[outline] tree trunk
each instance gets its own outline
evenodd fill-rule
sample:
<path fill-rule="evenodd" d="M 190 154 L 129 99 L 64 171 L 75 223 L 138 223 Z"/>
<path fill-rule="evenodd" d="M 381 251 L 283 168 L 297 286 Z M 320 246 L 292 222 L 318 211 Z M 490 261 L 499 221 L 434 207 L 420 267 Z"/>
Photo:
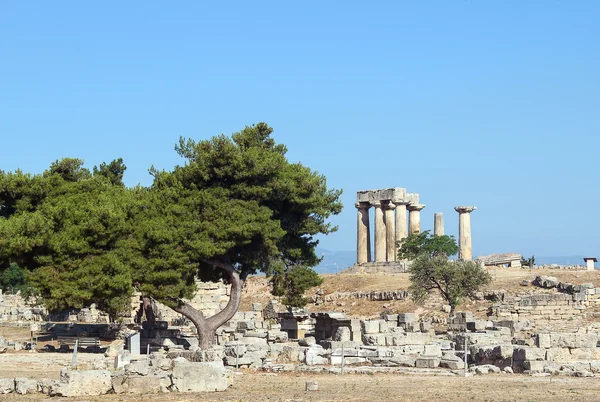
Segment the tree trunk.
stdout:
<path fill-rule="evenodd" d="M 172 309 L 183 315 L 193 323 L 197 330 L 199 342 L 199 346 L 203 351 L 212 348 L 216 342 L 216 330 L 232 318 L 238 310 L 241 298 L 242 290 L 245 280 L 238 273 L 231 264 L 210 261 L 210 263 L 217 267 L 221 268 L 228 273 L 231 285 L 230 298 L 225 308 L 213 316 L 206 318 L 202 312 L 196 309 L 189 304 L 181 300 L 177 306 Z"/>

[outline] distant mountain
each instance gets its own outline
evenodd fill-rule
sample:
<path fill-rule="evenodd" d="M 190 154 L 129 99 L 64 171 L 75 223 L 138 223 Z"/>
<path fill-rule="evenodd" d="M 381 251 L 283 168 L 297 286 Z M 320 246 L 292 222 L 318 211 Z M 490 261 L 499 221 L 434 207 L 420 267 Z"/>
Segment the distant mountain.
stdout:
<path fill-rule="evenodd" d="M 318 273 L 325 274 L 330 274 L 343 271 L 356 263 L 356 251 L 333 251 L 317 247 L 316 252 L 317 256 L 324 258 L 319 265 L 314 268 Z"/>
<path fill-rule="evenodd" d="M 333 251 L 317 247 L 316 252 L 319 257 L 323 257 L 323 259 L 319 265 L 314 268 L 317 272 L 322 274 L 325 273 L 330 274 L 343 271 L 356 263 L 356 251 Z M 535 261 L 536 265 L 549 265 L 553 264 L 564 265 L 585 265 L 583 258 L 589 256 L 577 255 L 572 255 L 570 256 L 554 256 L 556 257 L 535 256 Z M 598 257 L 600 260 L 600 255 Z"/>

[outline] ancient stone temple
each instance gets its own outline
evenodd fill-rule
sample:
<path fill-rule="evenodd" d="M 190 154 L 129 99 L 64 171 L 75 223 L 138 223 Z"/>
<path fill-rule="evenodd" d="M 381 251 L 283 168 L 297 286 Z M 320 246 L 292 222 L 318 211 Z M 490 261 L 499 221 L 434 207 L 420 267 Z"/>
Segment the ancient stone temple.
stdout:
<path fill-rule="evenodd" d="M 357 195 L 356 207 L 358 211 L 357 220 L 357 264 L 362 265 L 366 264 L 386 268 L 392 267 L 403 268 L 404 262 L 395 263 L 398 250 L 397 243 L 407 237 L 408 233 L 415 232 L 420 232 L 420 211 L 426 206 L 419 203 L 419 195 L 415 193 L 407 193 L 405 188 L 395 188 L 359 191 Z M 374 237 L 373 242 L 373 250 L 371 250 L 371 224 L 369 211 L 372 207 L 374 209 L 373 218 Z"/>
<path fill-rule="evenodd" d="M 404 272 L 406 268 L 406 261 L 397 261 L 398 243 L 410 233 L 421 233 L 421 212 L 426 205 L 419 203 L 419 193 L 407 193 L 405 188 L 394 187 L 383 189 L 358 191 L 356 204 L 357 212 L 357 262 L 351 271 L 367 268 L 372 272 Z M 477 207 L 467 206 L 459 206 L 454 209 L 459 213 L 459 258 L 465 260 L 472 260 L 470 213 Z M 434 235 L 444 235 L 444 224 L 443 213 L 434 213 Z M 371 226 L 373 230 L 373 241 L 371 241 Z M 372 207 L 373 213 L 369 214 Z"/>

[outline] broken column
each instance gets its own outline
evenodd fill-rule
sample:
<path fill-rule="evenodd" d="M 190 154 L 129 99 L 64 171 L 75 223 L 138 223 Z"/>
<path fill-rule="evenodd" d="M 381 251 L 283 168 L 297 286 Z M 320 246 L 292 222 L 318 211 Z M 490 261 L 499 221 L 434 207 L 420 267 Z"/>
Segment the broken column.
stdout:
<path fill-rule="evenodd" d="M 475 206 L 458 206 L 454 208 L 459 214 L 459 260 L 472 260 L 472 250 L 471 227 L 470 213 L 477 209 Z"/>
<path fill-rule="evenodd" d="M 355 205 L 358 211 L 357 230 L 357 264 L 365 263 L 371 261 L 370 245 L 369 212 L 370 204 L 365 202 L 357 202 Z"/>
<path fill-rule="evenodd" d="M 434 235 L 437 236 L 443 236 L 444 234 L 444 218 L 442 213 L 435 213 L 434 216 Z"/>
<path fill-rule="evenodd" d="M 382 209 L 382 205 L 381 201 L 372 201 L 371 204 L 375 209 L 375 237 L 374 241 L 375 245 L 375 262 L 386 262 L 386 231 L 384 218 L 384 214 Z"/>
<path fill-rule="evenodd" d="M 420 211 L 425 208 L 424 204 L 411 204 L 407 208 L 409 212 L 409 234 L 417 233 L 421 233 L 420 216 Z"/>
<path fill-rule="evenodd" d="M 386 261 L 395 261 L 395 232 L 394 211 L 396 207 L 394 203 L 391 201 L 385 204 L 385 214 L 386 236 L 386 256 L 387 254 Z"/>

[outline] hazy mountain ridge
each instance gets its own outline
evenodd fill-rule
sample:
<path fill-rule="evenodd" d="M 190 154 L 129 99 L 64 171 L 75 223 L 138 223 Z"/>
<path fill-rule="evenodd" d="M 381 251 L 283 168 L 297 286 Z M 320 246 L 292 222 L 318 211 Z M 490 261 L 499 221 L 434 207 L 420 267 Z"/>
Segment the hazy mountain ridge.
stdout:
<path fill-rule="evenodd" d="M 317 247 L 316 252 L 318 256 L 323 258 L 320 264 L 315 267 L 315 269 L 318 273 L 329 274 L 343 271 L 356 263 L 356 251 L 333 251 Z M 572 255 L 570 256 L 556 256 L 552 257 L 540 256 L 541 257 L 535 256 L 535 261 L 536 265 L 549 265 L 553 264 L 564 265 L 585 265 L 583 258 L 589 256 L 577 255 Z M 528 258 L 531 256 L 523 256 Z"/>

